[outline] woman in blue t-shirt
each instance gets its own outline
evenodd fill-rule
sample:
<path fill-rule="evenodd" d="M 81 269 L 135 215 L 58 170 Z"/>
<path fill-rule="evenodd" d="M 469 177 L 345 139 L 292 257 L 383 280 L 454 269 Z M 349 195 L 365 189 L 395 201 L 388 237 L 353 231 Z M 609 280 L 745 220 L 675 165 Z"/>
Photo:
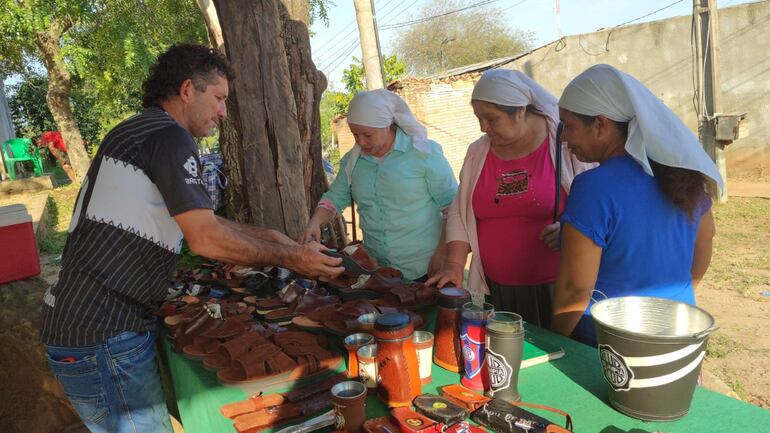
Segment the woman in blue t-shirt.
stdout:
<path fill-rule="evenodd" d="M 704 152 L 697 139 L 663 103 L 636 79 L 608 65 L 596 65 L 583 72 L 567 86 L 559 102 L 561 119 L 564 124 L 563 139 L 581 161 L 599 162 L 600 166 L 576 177 L 562 219 L 562 252 L 553 303 L 552 330 L 595 346 L 596 339 L 588 308 L 595 290 L 608 297 L 636 295 L 662 297 L 695 304 L 694 289 L 709 267 L 715 230 L 710 199 L 706 192 L 707 176 L 721 185 L 722 180 L 715 165 Z"/>

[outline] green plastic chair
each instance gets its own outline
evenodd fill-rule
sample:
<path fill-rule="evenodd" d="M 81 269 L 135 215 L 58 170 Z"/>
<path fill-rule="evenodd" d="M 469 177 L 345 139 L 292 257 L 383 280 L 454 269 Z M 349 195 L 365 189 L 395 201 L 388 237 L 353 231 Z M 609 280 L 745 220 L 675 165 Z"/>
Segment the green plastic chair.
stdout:
<path fill-rule="evenodd" d="M 29 161 L 32 163 L 35 176 L 42 176 L 43 172 L 43 162 L 37 147 L 32 147 L 32 140 L 28 138 L 13 138 L 2 143 L 2 151 L 6 166 L 8 177 L 12 180 L 16 179 L 15 163 Z"/>

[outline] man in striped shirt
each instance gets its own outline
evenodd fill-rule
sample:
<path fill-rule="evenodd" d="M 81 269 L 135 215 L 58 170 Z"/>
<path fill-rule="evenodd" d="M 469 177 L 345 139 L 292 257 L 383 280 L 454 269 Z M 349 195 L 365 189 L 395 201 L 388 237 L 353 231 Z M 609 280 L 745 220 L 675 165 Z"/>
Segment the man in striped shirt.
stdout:
<path fill-rule="evenodd" d="M 194 253 L 228 263 L 284 266 L 306 276 L 331 278 L 341 273 L 340 260 L 322 254 L 320 244 L 300 245 L 277 231 L 236 223 L 215 215 L 203 181 L 195 137 L 209 136 L 226 113 L 225 102 L 234 73 L 220 52 L 202 46 L 185 44 L 174 46 L 160 56 L 143 87 L 145 111 L 122 122 L 106 135 L 82 184 L 73 214 L 58 280 L 49 289 L 44 298 L 41 338 L 47 348 L 49 365 L 84 423 L 92 432 L 171 432 L 170 424 L 158 376 L 154 347 L 156 320 L 151 312 L 163 298 L 174 271 L 183 237 Z"/>

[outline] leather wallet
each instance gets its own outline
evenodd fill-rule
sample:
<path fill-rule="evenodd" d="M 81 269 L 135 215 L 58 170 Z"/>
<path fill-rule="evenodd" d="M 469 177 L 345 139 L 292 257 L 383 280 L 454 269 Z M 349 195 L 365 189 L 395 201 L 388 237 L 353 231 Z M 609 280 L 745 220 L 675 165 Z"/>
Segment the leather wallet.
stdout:
<path fill-rule="evenodd" d="M 473 412 L 492 399 L 474 392 L 458 384 L 452 384 L 440 388 L 441 396 L 462 407 L 466 408 L 469 412 Z"/>
<path fill-rule="evenodd" d="M 501 399 L 492 399 L 470 416 L 472 420 L 496 433 L 571 433 L 572 425 L 571 418 L 563 411 L 545 406 L 523 403 L 514 404 Z M 552 423 L 547 419 L 523 409 L 521 405 L 552 411 L 566 416 L 566 428 Z"/>
<path fill-rule="evenodd" d="M 414 398 L 413 403 L 417 412 L 445 425 L 450 426 L 468 418 L 469 413 L 465 408 L 457 405 L 445 398 L 431 394 L 423 394 Z"/>
<path fill-rule="evenodd" d="M 441 433 L 445 427 L 442 423 L 438 423 L 416 412 L 409 407 L 399 407 L 391 410 L 391 415 L 396 421 L 399 426 L 404 433 Z"/>

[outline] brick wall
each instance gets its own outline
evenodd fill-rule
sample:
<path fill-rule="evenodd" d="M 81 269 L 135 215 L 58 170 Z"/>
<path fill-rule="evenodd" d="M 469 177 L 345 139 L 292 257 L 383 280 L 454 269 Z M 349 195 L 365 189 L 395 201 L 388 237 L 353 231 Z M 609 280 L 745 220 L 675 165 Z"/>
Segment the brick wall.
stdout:
<path fill-rule="evenodd" d="M 396 91 L 407 103 L 415 116 L 428 130 L 428 137 L 440 144 L 456 176 L 459 174 L 468 145 L 480 136 L 478 122 L 473 113 L 470 100 L 472 90 L 478 75 L 474 74 L 449 82 L 425 82 L 421 80 L 404 80 L 401 84 L 401 88 Z M 355 143 L 347 124 L 346 117 L 336 119 L 333 125 L 341 155 L 350 150 Z"/>

